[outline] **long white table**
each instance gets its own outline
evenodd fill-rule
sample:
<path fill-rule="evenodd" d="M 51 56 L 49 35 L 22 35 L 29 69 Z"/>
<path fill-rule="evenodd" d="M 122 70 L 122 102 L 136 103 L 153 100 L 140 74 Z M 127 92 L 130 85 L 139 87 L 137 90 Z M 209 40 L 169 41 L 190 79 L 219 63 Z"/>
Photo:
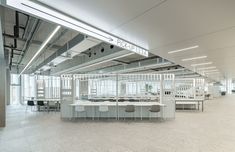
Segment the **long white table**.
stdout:
<path fill-rule="evenodd" d="M 175 104 L 178 105 L 184 105 L 197 104 L 198 108 L 199 111 L 200 109 L 200 107 L 199 106 L 201 102 L 201 109 L 203 113 L 204 109 L 204 99 L 195 99 L 181 98 L 175 98 Z"/>
<path fill-rule="evenodd" d="M 119 95 L 118 100 L 126 100 L 124 101 L 133 100 L 139 101 L 144 100 L 155 100 L 159 99 L 159 98 L 155 96 L 137 97 L 138 96 L 134 97 L 130 97 L 120 96 Z M 103 101 L 107 100 L 108 101 L 112 100 L 116 100 L 116 97 L 90 97 L 89 100 L 96 101 L 94 100 L 99 100 Z"/>
<path fill-rule="evenodd" d="M 165 107 L 165 104 L 164 104 L 157 102 L 112 102 L 108 101 L 102 102 L 95 102 L 83 100 L 84 101 L 78 101 L 75 103 L 69 105 L 73 107 L 79 106 L 92 107 L 93 107 L 93 120 L 95 116 L 95 107 L 101 106 L 104 105 L 112 107 L 124 107 L 128 105 L 133 105 L 137 107 L 140 107 L 141 109 L 141 120 L 142 118 L 143 107 L 151 107 L 153 105 L 158 105 L 162 107 Z M 72 115 L 74 116 L 74 112 Z M 165 108 L 161 108 L 163 109 Z M 164 113 L 163 111 L 162 113 Z"/>

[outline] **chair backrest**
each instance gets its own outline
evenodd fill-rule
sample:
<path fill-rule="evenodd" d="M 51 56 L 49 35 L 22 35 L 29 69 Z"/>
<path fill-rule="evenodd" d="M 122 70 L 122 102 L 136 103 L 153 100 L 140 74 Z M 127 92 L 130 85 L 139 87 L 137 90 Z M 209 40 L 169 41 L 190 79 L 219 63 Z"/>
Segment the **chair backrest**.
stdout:
<path fill-rule="evenodd" d="M 35 101 L 29 100 L 27 102 L 28 107 L 29 106 L 34 106 L 35 105 L 34 102 Z"/>
<path fill-rule="evenodd" d="M 58 101 L 48 101 L 48 105 L 51 106 L 55 106 L 57 102 Z"/>
<path fill-rule="evenodd" d="M 44 104 L 45 106 L 44 101 L 37 101 L 37 105 L 40 106 L 44 106 Z"/>
<path fill-rule="evenodd" d="M 83 106 L 78 105 L 80 106 L 75 106 L 75 111 L 80 112 L 81 112 L 85 111 L 85 107 Z"/>
<path fill-rule="evenodd" d="M 150 109 L 150 112 L 160 112 L 160 105 L 152 105 Z"/>
<path fill-rule="evenodd" d="M 125 112 L 135 112 L 135 106 L 133 105 L 127 105 L 125 109 Z"/>
<path fill-rule="evenodd" d="M 99 108 L 100 113 L 101 112 L 105 112 L 109 111 L 109 109 L 107 105 L 100 105 Z"/>

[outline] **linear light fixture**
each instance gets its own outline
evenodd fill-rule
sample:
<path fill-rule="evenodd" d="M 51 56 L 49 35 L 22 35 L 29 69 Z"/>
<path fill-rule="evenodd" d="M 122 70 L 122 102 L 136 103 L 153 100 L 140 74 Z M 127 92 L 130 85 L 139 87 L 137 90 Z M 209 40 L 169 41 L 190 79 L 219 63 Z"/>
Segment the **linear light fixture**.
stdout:
<path fill-rule="evenodd" d="M 29 66 L 37 56 L 38 56 L 48 43 L 59 30 L 61 27 L 62 26 L 57 26 L 49 36 L 42 44 L 38 50 L 27 64 L 24 68 L 19 75 L 19 77 L 22 73 L 23 75 L 23 73 Z"/>
<path fill-rule="evenodd" d="M 218 71 L 212 71 L 208 72 L 205 72 L 205 74 L 218 73 L 220 72 Z"/>
<path fill-rule="evenodd" d="M 28 0 L 6 0 L 7 5 L 28 13 L 33 15 L 58 24 L 80 32 L 81 33 L 85 34 L 103 41 L 114 45 L 130 51 L 134 52 L 143 56 L 148 57 L 148 51 L 145 49 L 135 44 L 134 44 L 122 39 L 103 31 L 98 29 L 83 22 L 68 16 L 45 5 L 42 5 L 36 1 Z"/>
<path fill-rule="evenodd" d="M 204 73 L 207 75 L 215 74 L 219 74 L 221 72 L 217 71 L 214 71 L 216 72 Z"/>
<path fill-rule="evenodd" d="M 181 49 L 168 52 L 168 54 L 171 54 L 180 52 L 194 49 L 200 47 L 197 45 L 195 46 L 193 46 Z"/>
<path fill-rule="evenodd" d="M 214 70 L 202 71 L 205 73 L 213 72 L 217 72 L 219 70 L 216 69 Z"/>
<path fill-rule="evenodd" d="M 182 61 L 188 61 L 200 59 L 207 58 L 207 56 L 197 56 L 199 57 L 194 57 L 190 58 L 182 59 Z"/>
<path fill-rule="evenodd" d="M 202 70 L 215 69 L 217 67 L 213 66 L 212 66 L 210 67 L 198 68 L 198 70 Z"/>
<path fill-rule="evenodd" d="M 209 65 L 213 63 L 214 62 L 207 62 L 203 63 L 193 64 L 190 66 L 196 67 L 196 66 Z"/>

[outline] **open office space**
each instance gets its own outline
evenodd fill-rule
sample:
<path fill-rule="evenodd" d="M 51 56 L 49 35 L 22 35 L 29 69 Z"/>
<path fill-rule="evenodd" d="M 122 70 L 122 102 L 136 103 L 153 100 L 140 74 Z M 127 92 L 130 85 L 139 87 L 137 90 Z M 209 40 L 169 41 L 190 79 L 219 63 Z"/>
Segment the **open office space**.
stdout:
<path fill-rule="evenodd" d="M 0 0 L 0 152 L 133 152 L 230 152 L 235 151 L 235 110 L 235 69 L 235 1 L 231 0 L 68 0 Z"/>

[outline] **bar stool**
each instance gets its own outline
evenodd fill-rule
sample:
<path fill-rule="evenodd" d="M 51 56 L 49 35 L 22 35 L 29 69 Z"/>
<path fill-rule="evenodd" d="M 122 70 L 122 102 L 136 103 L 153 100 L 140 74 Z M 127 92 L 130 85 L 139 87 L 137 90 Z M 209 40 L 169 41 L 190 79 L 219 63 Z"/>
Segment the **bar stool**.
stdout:
<path fill-rule="evenodd" d="M 99 108 L 99 115 L 98 119 L 99 119 L 102 113 L 107 113 L 107 117 L 109 117 L 109 109 L 107 105 L 100 105 Z"/>
<path fill-rule="evenodd" d="M 151 118 L 151 113 L 159 113 L 161 110 L 160 105 L 152 105 L 150 109 L 149 110 L 149 121 Z"/>
<path fill-rule="evenodd" d="M 79 106 L 75 106 L 76 117 L 78 117 L 78 113 L 85 113 L 85 117 L 84 117 L 86 120 L 87 114 L 85 108 L 85 106 L 77 105 Z"/>
<path fill-rule="evenodd" d="M 133 117 L 135 120 L 135 106 L 133 105 L 127 105 L 125 109 L 124 121 L 126 117 L 126 113 L 133 113 Z"/>

